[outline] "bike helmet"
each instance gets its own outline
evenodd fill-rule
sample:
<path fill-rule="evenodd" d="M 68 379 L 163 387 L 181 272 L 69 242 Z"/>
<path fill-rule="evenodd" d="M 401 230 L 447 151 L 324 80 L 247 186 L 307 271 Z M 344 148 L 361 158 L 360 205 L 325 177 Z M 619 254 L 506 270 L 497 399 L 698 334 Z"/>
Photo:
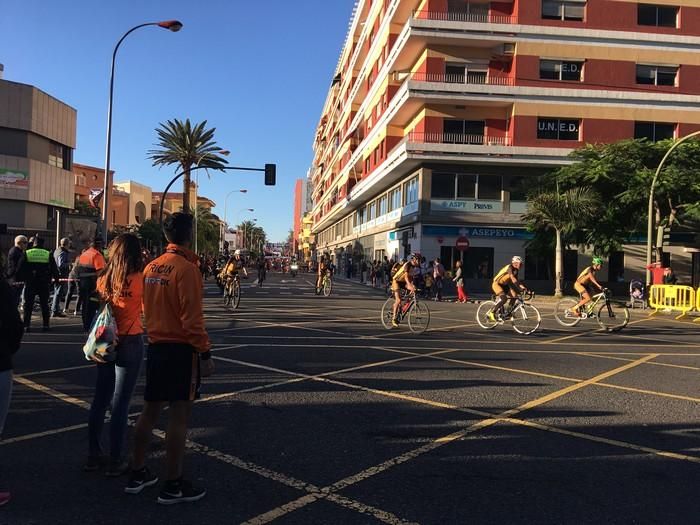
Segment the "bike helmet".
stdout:
<path fill-rule="evenodd" d="M 421 257 L 420 253 L 414 252 L 416 253 L 412 253 L 409 257 L 409 259 L 415 259 L 420 260 L 421 258 Z"/>
<path fill-rule="evenodd" d="M 595 256 L 595 257 L 592 258 L 592 265 L 602 265 L 603 263 L 603 259 L 600 257 Z"/>
<path fill-rule="evenodd" d="M 241 255 L 241 251 L 240 249 L 236 249 L 234 252 L 234 256 L 237 255 Z"/>
<path fill-rule="evenodd" d="M 511 260 L 511 263 L 522 263 L 523 261 L 523 259 L 519 256 L 513 256 Z"/>

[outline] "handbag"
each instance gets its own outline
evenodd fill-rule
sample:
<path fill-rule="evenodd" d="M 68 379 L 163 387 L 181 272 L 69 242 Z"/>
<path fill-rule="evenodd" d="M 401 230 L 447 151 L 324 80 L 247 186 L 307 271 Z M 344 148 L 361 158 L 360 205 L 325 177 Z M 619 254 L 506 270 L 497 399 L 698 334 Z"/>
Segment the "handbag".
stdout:
<path fill-rule="evenodd" d="M 88 338 L 83 348 L 84 355 L 87 360 L 103 363 L 111 362 L 116 359 L 116 348 L 118 343 L 117 328 L 116 320 L 113 314 L 111 306 L 107 303 L 105 303 L 92 323 Z"/>

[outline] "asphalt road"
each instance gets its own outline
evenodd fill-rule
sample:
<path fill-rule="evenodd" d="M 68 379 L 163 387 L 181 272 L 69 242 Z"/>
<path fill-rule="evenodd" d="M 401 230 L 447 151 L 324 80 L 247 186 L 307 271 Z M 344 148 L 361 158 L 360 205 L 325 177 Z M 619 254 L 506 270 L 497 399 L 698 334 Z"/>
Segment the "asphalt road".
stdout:
<path fill-rule="evenodd" d="M 185 472 L 210 491 L 198 504 L 163 507 L 156 504 L 157 487 L 133 497 L 122 492 L 126 481 L 80 471 L 87 454 L 87 415 L 96 371 L 82 358 L 79 319 L 59 319 L 51 333 L 30 332 L 17 356 L 14 398 L 0 449 L 0 486 L 10 487 L 14 499 L 0 510 L 0 524 L 196 524 L 267 523 L 326 524 L 403 523 L 446 524 L 485 523 L 700 523 L 700 386 L 700 324 L 634 310 L 631 324 L 619 334 L 601 333 L 593 322 L 569 330 L 558 326 L 552 316 L 552 303 L 539 303 L 544 319 L 540 332 L 522 337 L 505 325 L 486 333 L 474 323 L 475 305 L 431 302 L 431 330 L 417 337 L 403 327 L 387 332 L 378 321 L 383 295 L 365 287 L 338 281 L 330 298 L 314 296 L 309 274 L 294 278 L 272 274 L 262 289 L 245 282 L 239 310 L 226 310 L 213 283 L 206 286 L 205 314 L 215 350 L 216 373 L 203 384 L 203 397 L 194 407 Z M 162 476 L 164 451 L 161 437 L 154 437 L 149 465 Z M 131 411 L 135 415 L 141 410 L 143 384 L 138 385 Z"/>

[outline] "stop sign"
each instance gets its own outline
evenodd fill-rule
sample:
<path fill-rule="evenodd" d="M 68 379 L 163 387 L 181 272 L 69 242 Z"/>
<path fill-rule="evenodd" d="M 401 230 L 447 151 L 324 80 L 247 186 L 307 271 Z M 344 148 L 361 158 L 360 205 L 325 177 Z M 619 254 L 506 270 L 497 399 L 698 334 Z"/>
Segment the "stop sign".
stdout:
<path fill-rule="evenodd" d="M 455 246 L 457 250 L 462 251 L 464 251 L 468 249 L 470 245 L 469 242 L 468 238 L 464 236 L 461 236 L 457 238 Z"/>

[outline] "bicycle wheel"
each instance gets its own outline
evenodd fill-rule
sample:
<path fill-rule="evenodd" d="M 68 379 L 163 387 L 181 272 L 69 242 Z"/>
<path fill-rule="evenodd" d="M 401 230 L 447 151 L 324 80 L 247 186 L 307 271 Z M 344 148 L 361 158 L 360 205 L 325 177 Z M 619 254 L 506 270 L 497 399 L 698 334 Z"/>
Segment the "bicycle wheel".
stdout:
<path fill-rule="evenodd" d="M 596 318 L 601 328 L 609 332 L 614 332 L 622 329 L 629 323 L 629 312 L 626 306 L 612 303 L 608 303 L 600 306 L 598 310 Z"/>
<path fill-rule="evenodd" d="M 415 334 L 422 334 L 428 329 L 430 321 L 430 311 L 426 303 L 415 301 L 410 308 L 408 312 L 407 319 L 408 326 L 411 332 Z"/>
<path fill-rule="evenodd" d="M 332 289 L 332 281 L 328 278 L 324 280 L 323 287 L 323 295 L 326 297 L 330 296 Z"/>
<path fill-rule="evenodd" d="M 237 309 L 239 305 L 241 296 L 241 291 L 240 284 L 238 281 L 234 281 L 233 287 L 233 291 L 231 300 L 231 304 L 234 309 Z"/>
<path fill-rule="evenodd" d="M 392 298 L 388 298 L 384 303 L 381 312 L 381 322 L 385 329 L 389 330 L 393 328 L 392 324 L 393 316 L 393 308 L 395 300 Z"/>
<path fill-rule="evenodd" d="M 498 321 L 489 319 L 488 313 L 494 309 L 495 305 L 495 301 L 485 301 L 480 304 L 477 310 L 476 317 L 477 322 L 482 328 L 487 330 L 495 328 L 498 324 Z"/>
<path fill-rule="evenodd" d="M 227 283 L 224 287 L 224 293 L 223 297 L 225 306 L 229 306 L 231 304 L 232 294 L 231 289 L 231 285 Z"/>
<path fill-rule="evenodd" d="M 557 321 L 560 325 L 570 327 L 576 326 L 582 319 L 571 312 L 570 309 L 576 306 L 579 302 L 574 299 L 567 298 L 569 299 L 563 299 L 557 302 L 554 314 Z"/>
<path fill-rule="evenodd" d="M 541 317 L 539 311 L 533 305 L 527 304 L 521 304 L 512 314 L 511 320 L 513 329 L 518 333 L 524 335 L 528 335 L 536 331 L 539 327 L 541 323 Z"/>

